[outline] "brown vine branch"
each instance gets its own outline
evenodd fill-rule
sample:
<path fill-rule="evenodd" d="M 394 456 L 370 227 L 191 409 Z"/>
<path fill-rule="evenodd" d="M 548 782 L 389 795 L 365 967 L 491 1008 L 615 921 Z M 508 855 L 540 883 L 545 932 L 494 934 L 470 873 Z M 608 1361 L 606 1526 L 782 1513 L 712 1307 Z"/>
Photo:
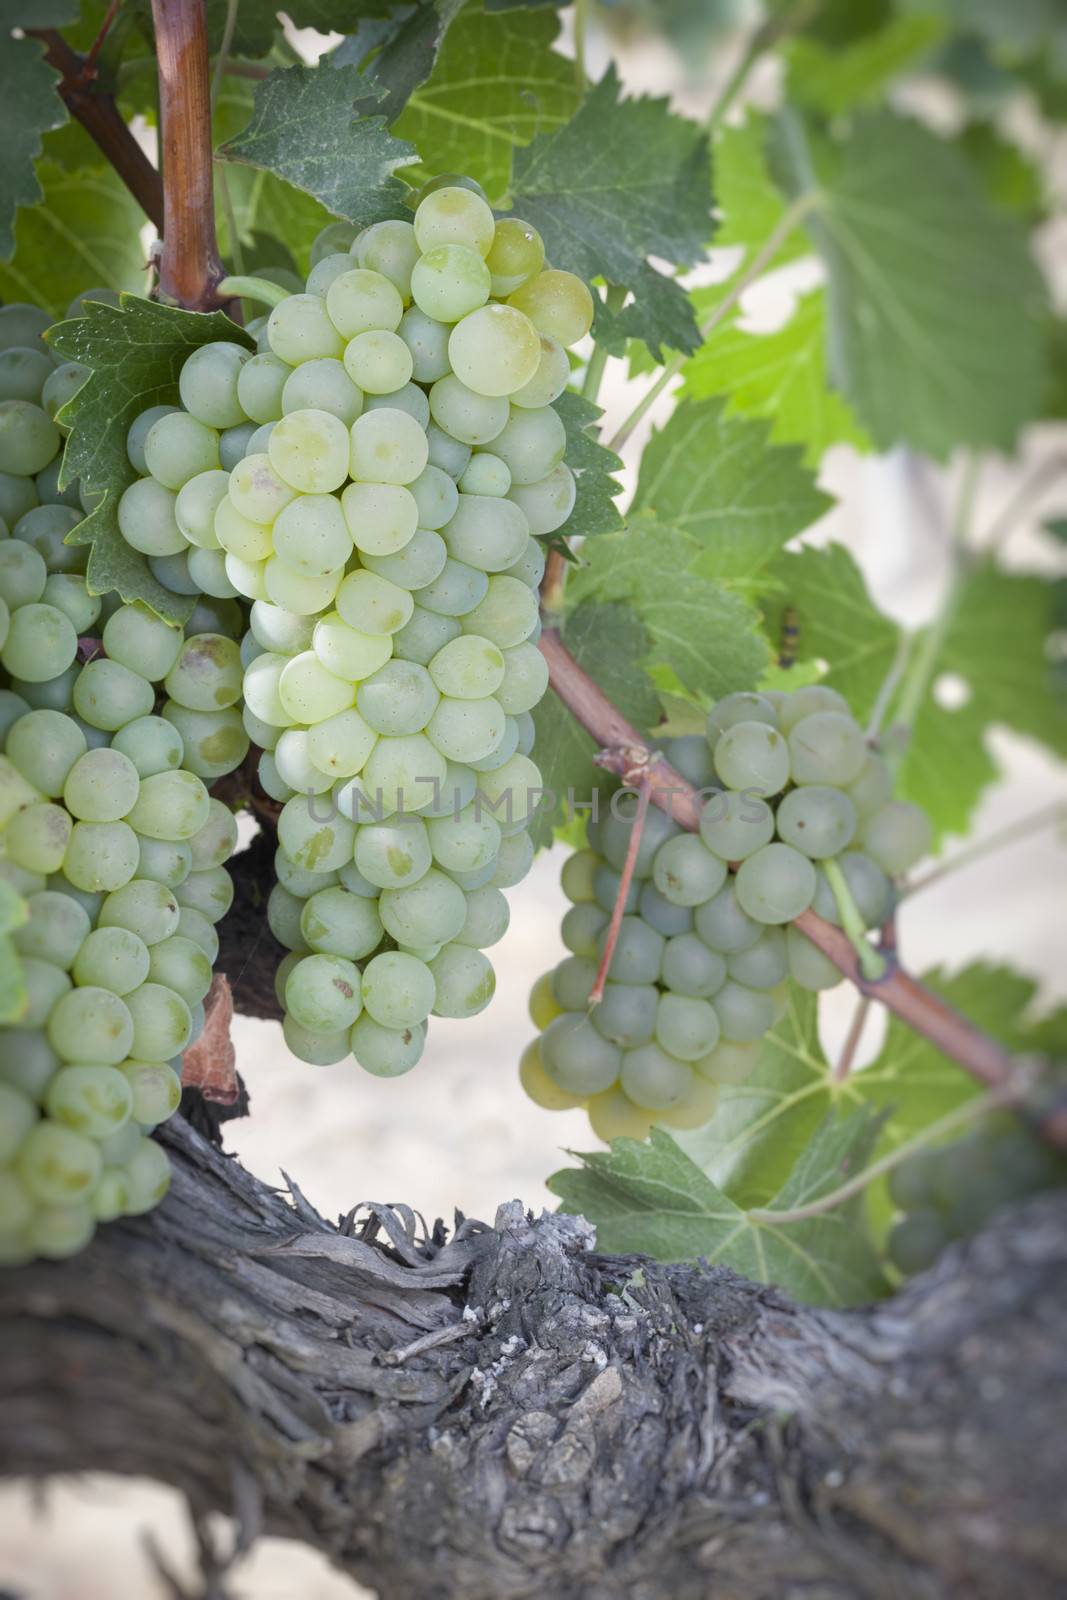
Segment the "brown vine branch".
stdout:
<path fill-rule="evenodd" d="M 630 832 L 625 859 L 599 965 L 588 998 L 591 1006 L 599 1004 L 603 1000 L 605 986 L 613 958 L 632 882 L 648 809 L 650 786 L 647 762 L 636 779 L 638 799 L 637 808 Z"/>
<path fill-rule="evenodd" d="M 45 60 L 62 75 L 57 90 L 68 110 L 92 138 L 151 222 L 161 231 L 164 221 L 163 189 L 159 173 L 149 160 L 119 112 L 113 98 L 97 89 L 93 65 L 75 52 L 56 30 L 28 30 L 27 35 L 41 41 L 45 47 Z"/>
<path fill-rule="evenodd" d="M 152 0 L 158 59 L 163 152 L 164 192 L 163 250 L 160 265 L 160 297 L 193 310 L 210 310 L 220 305 L 216 286 L 224 275 L 215 232 L 209 60 L 204 0 Z"/>
<path fill-rule="evenodd" d="M 862 976 L 856 951 L 846 933 L 808 909 L 794 923 L 864 995 L 881 1004 L 989 1088 L 1009 1088 L 1018 1081 L 1017 1065 L 1010 1052 L 911 976 L 888 951 L 889 963 L 885 976 L 873 981 Z M 650 746 L 577 663 L 554 628 L 544 630 L 539 644 L 548 664 L 551 686 L 582 727 L 605 749 L 599 763 L 623 775 L 633 767 L 635 748 L 650 750 Z M 657 753 L 651 753 L 645 767 L 650 800 L 690 832 L 698 829 L 701 806 L 697 791 Z M 1060 1103 L 1044 1112 L 1039 1121 L 1040 1132 L 1051 1142 L 1067 1147 L 1067 1107 Z"/>

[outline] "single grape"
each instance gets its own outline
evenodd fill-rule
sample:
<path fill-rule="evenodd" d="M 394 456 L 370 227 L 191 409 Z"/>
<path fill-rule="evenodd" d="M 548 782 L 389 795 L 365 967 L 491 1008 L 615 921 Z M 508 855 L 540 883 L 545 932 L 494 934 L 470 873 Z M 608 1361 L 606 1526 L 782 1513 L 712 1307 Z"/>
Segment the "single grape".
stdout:
<path fill-rule="evenodd" d="M 437 245 L 423 254 L 412 270 L 411 291 L 416 305 L 428 316 L 445 323 L 454 323 L 485 304 L 489 297 L 492 279 L 481 253 L 462 244 L 452 242 Z"/>
<path fill-rule="evenodd" d="M 293 294 L 271 310 L 267 325 L 267 338 L 272 352 L 293 367 L 312 359 L 340 357 L 343 347 L 343 340 L 328 311 L 328 297 L 325 303 L 317 294 Z"/>
<path fill-rule="evenodd" d="M 656 1043 L 651 1042 L 623 1052 L 620 1081 L 621 1088 L 636 1105 L 651 1111 L 666 1109 L 680 1101 L 690 1092 L 692 1085 L 692 1073 L 689 1066 L 666 1051 Z"/>
<path fill-rule="evenodd" d="M 779 726 L 787 736 L 802 718 L 819 712 L 829 712 L 847 716 L 851 715 L 847 701 L 838 692 L 823 685 L 816 684 L 804 686 L 790 694 L 783 696 L 779 706 Z"/>
<path fill-rule="evenodd" d="M 619 1048 L 600 1034 L 586 1015 L 576 1012 L 570 1012 L 553 1020 L 544 1031 L 540 1043 L 541 1060 L 547 1074 L 559 1087 L 573 1094 L 587 1096 L 610 1088 L 618 1079 L 623 1057 Z"/>
<path fill-rule="evenodd" d="M 843 974 L 799 929 L 791 926 L 785 929 L 789 975 L 798 986 L 811 992 L 816 992 L 833 987 L 843 981 Z"/>
<path fill-rule="evenodd" d="M 748 692 L 738 692 L 726 696 L 714 705 L 708 716 L 706 730 L 707 741 L 713 752 L 722 734 L 730 727 L 744 721 L 757 721 L 773 727 L 778 727 L 778 717 L 776 709 L 771 700 L 759 694 Z"/>
<path fill-rule="evenodd" d="M 361 267 L 355 267 L 335 278 L 326 291 L 325 309 L 334 328 L 347 342 L 367 331 L 396 331 L 403 315 L 404 303 L 398 288 L 382 273 Z M 341 353 L 332 351 L 323 354 Z"/>
<path fill-rule="evenodd" d="M 778 794 L 788 783 L 790 775 L 790 754 L 785 738 L 779 731 L 760 721 L 743 721 L 734 723 L 722 732 L 715 745 L 714 760 L 717 775 L 729 789 L 765 796 Z"/>
<path fill-rule="evenodd" d="M 775 815 L 762 798 L 752 794 L 724 791 L 710 796 L 702 810 L 700 820 L 700 836 L 709 850 L 724 861 L 742 861 L 767 845 L 774 837 Z"/>
<path fill-rule="evenodd" d="M 655 1028 L 658 993 L 654 985 L 610 982 L 605 984 L 603 999 L 589 1012 L 595 1027 L 602 1036 L 622 1048 L 632 1048 L 648 1042 L 652 1037 Z"/>
<path fill-rule="evenodd" d="M 768 992 L 749 988 L 729 978 L 715 996 L 713 1003 L 724 1039 L 739 1044 L 755 1042 L 772 1027 L 775 1019 L 775 1001 Z"/>
<path fill-rule="evenodd" d="M 735 883 L 737 898 L 742 909 L 757 922 L 772 924 L 780 924 L 792 921 L 812 903 L 817 883 L 815 869 L 810 860 L 789 845 L 772 842 L 743 861 L 738 870 Z"/>
<path fill-rule="evenodd" d="M 359 1065 L 374 1076 L 390 1078 L 402 1075 L 411 1070 L 421 1057 L 425 1041 L 425 1028 L 416 1026 L 400 1029 L 385 1028 L 365 1013 L 354 1023 L 349 1036 L 352 1053 Z"/>
<path fill-rule="evenodd" d="M 864 819 L 860 835 L 863 851 L 890 876 L 897 876 L 906 872 L 931 850 L 933 835 L 929 820 L 921 808 L 909 802 L 891 801 Z"/>
<path fill-rule="evenodd" d="M 712 899 L 723 886 L 727 873 L 724 861 L 709 850 L 701 838 L 691 834 L 682 834 L 667 839 L 658 849 L 653 860 L 653 880 L 657 889 L 669 901 L 680 906 L 691 907 Z"/>
<path fill-rule="evenodd" d="M 816 860 L 840 854 L 851 842 L 856 832 L 857 816 L 855 807 L 850 797 L 839 789 L 816 785 L 811 785 L 792 790 L 781 802 L 777 811 L 776 820 L 779 836 L 787 844 Z"/>
<path fill-rule="evenodd" d="M 73 962 L 73 975 L 77 985 L 103 988 L 121 997 L 139 987 L 148 977 L 150 959 L 147 946 L 139 936 L 123 927 L 106 925 L 88 933 Z"/>
<path fill-rule="evenodd" d="M 539 1041 L 533 1040 L 525 1047 L 520 1058 L 519 1069 L 520 1083 L 527 1097 L 536 1105 L 546 1110 L 564 1110 L 576 1108 L 584 1103 L 581 1096 L 571 1094 L 557 1086 L 545 1071 L 541 1059 Z"/>
<path fill-rule="evenodd" d="M 735 954 L 752 947 L 760 937 L 763 930 L 761 924 L 748 915 L 739 903 L 734 880 L 730 879 L 713 899 L 696 908 L 694 916 L 695 931 L 709 949 L 723 955 Z"/>
<path fill-rule="evenodd" d="M 537 330 L 555 339 L 563 346 L 569 347 L 581 340 L 589 331 L 593 321 L 594 307 L 591 293 L 581 279 L 569 272 L 548 269 L 530 278 L 509 296 L 508 304 L 521 310 L 528 316 Z"/>
<path fill-rule="evenodd" d="M 443 945 L 439 953 L 428 962 L 435 986 L 434 1014 L 442 1017 L 465 1018 L 476 1015 L 486 1008 L 492 999 L 496 982 L 493 966 L 481 950 L 459 942 L 451 942 Z"/>
<path fill-rule="evenodd" d="M 788 736 L 792 775 L 795 782 L 802 785 L 843 786 L 853 781 L 863 768 L 867 749 L 862 729 L 849 716 L 837 711 L 819 711 L 806 716 L 794 725 Z"/>

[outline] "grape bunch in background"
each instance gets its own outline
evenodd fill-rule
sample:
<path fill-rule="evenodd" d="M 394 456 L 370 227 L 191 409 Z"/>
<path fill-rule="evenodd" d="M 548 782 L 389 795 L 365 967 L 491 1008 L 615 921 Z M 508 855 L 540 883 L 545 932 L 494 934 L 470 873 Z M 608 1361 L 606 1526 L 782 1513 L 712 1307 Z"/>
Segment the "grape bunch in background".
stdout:
<path fill-rule="evenodd" d="M 899 1271 L 908 1276 L 930 1267 L 949 1243 L 971 1236 L 983 1229 L 1000 1209 L 1058 1185 L 1067 1180 L 1067 1160 L 1016 1119 L 997 1115 L 964 1137 L 944 1146 L 917 1151 L 893 1170 L 889 1182 L 889 1195 L 900 1212 L 888 1238 L 888 1257 Z"/>
<path fill-rule="evenodd" d="M 635 870 L 601 1002 L 590 1004 L 639 804 L 633 792 L 618 794 L 587 827 L 588 846 L 567 859 L 561 881 L 572 906 L 564 917 L 561 936 L 571 954 L 536 983 L 530 1012 L 542 1034 L 524 1052 L 519 1075 L 530 1098 L 548 1110 L 586 1106 L 594 1132 L 607 1143 L 616 1137 L 646 1138 L 653 1123 L 682 1130 L 703 1126 L 713 1117 L 720 1085 L 742 1083 L 759 1061 L 760 1041 L 784 1011 L 789 981 L 813 992 L 842 982 L 842 973 L 791 923 L 808 908 L 854 934 L 882 925 L 893 906 L 893 881 L 929 849 L 932 831 L 919 808 L 892 798 L 892 776 L 835 690 L 810 685 L 791 693 L 729 694 L 709 712 L 706 735 L 664 741 L 666 759 L 705 797 L 698 833 L 687 833 L 661 809 L 648 808 L 637 850 Z"/>
<path fill-rule="evenodd" d="M 200 1030 L 218 942 L 214 924 L 229 907 L 233 889 L 224 865 L 236 842 L 235 819 L 204 784 L 241 761 L 249 743 L 233 706 L 242 685 L 238 644 L 219 630 L 239 625 L 239 610 L 229 602 L 200 604 L 184 633 L 142 607 L 89 593 L 84 573 L 87 549 L 64 542 L 83 514 L 76 490 L 58 490 L 63 438 L 53 415 L 88 376 L 73 362 L 57 366 L 40 337 L 49 319 L 31 306 L 0 309 L 0 742 L 0 881 L 11 932 L 5 967 L 24 987 L 21 1006 L 3 996 L 8 1025 L 0 1027 L 0 1263 L 66 1256 L 85 1246 L 99 1223 L 149 1210 L 166 1192 L 170 1170 L 164 1150 L 145 1135 L 177 1109 L 182 1053 Z"/>
<path fill-rule="evenodd" d="M 567 348 L 589 332 L 594 305 L 588 288 L 571 274 L 546 268 L 540 235 L 518 219 L 499 220 L 466 180 L 437 182 L 424 190 L 411 221 L 384 221 L 359 232 L 332 224 L 317 249 L 305 292 L 286 295 L 250 326 L 261 348 L 254 357 L 237 343 L 208 344 L 187 359 L 179 379 L 182 406 L 145 413 L 131 457 L 145 475 L 127 489 L 118 510 L 122 532 L 166 585 L 252 602 L 243 655 L 244 729 L 262 752 L 258 774 L 267 793 L 279 803 L 277 873 L 267 919 L 288 954 L 277 975 L 287 1043 L 300 1059 L 326 1065 L 352 1054 L 370 1073 L 394 1076 L 419 1060 L 429 1013 L 461 1019 L 483 1010 L 495 988 L 486 949 L 505 933 L 509 911 L 501 890 L 522 880 L 534 855 L 528 829 L 541 779 L 532 759 L 532 709 L 547 688 L 547 666 L 537 647 L 543 537 L 564 525 L 576 500 L 563 423 L 553 406 L 569 380 Z"/>

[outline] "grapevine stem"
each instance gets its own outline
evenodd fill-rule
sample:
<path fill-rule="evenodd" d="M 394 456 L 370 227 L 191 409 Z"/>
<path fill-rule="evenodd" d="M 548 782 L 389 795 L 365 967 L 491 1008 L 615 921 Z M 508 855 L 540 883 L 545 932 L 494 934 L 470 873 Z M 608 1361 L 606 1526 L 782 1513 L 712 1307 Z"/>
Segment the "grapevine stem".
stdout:
<path fill-rule="evenodd" d="M 240 276 L 244 271 L 244 257 L 226 171 L 224 163 L 217 163 L 215 170 L 226 219 L 230 248 L 229 252 L 236 272 Z M 238 12 L 239 0 L 227 0 L 227 10 L 223 33 L 212 79 L 211 94 L 211 110 L 213 123 L 221 86 L 234 36 Z"/>
<path fill-rule="evenodd" d="M 868 980 L 860 966 L 858 955 L 846 933 L 808 909 L 797 918 L 794 925 L 857 987 L 988 1087 L 1003 1090 L 1007 1101 L 1023 1106 L 1026 1096 L 1020 1092 L 1017 1065 L 1010 1052 L 894 962 L 879 981 Z M 612 771 L 632 771 L 636 752 L 647 751 L 653 757 L 647 760 L 649 799 L 690 832 L 698 829 L 702 802 L 696 790 L 652 748 L 573 658 L 555 629 L 545 628 L 539 646 L 548 663 L 551 685 L 565 706 L 603 750 L 599 764 Z M 1061 1106 L 1046 1111 L 1037 1123 L 1038 1131 L 1051 1142 L 1067 1148 L 1067 1111 Z"/>
<path fill-rule="evenodd" d="M 861 995 L 855 1008 L 849 1030 L 839 1057 L 832 1072 L 832 1080 L 836 1083 L 843 1083 L 848 1079 L 870 1010 L 872 1002 L 869 996 Z"/>
<path fill-rule="evenodd" d="M 893 662 L 880 687 L 870 715 L 866 733 L 867 743 L 876 744 L 879 740 L 883 722 L 906 669 L 911 652 L 912 638 L 907 632 L 901 632 Z"/>
<path fill-rule="evenodd" d="M 39 39 L 45 46 L 44 58 L 62 77 L 57 89 L 68 110 L 92 138 L 151 222 L 161 231 L 164 217 L 163 189 L 159 175 L 120 114 L 112 97 L 97 91 L 93 81 L 85 79 L 82 59 L 54 29 L 27 29 L 27 35 Z"/>
<path fill-rule="evenodd" d="M 594 982 L 588 997 L 590 1008 L 603 1000 L 605 985 L 613 958 L 632 882 L 650 800 L 650 773 L 646 762 L 636 784 L 638 798 L 636 812 L 630 832 L 625 859 L 603 949 Z"/>
<path fill-rule="evenodd" d="M 699 329 L 701 340 L 705 341 L 735 306 L 748 287 L 758 279 L 785 241 L 818 202 L 818 193 L 810 192 L 798 198 L 787 210 L 749 265 L 739 276 Z M 681 371 L 690 356 L 682 352 L 671 359 L 609 441 L 608 448 L 617 454 L 658 398 Z"/>
<path fill-rule="evenodd" d="M 819 8 L 817 3 L 804 3 L 797 6 L 793 13 L 777 19 L 767 21 L 753 32 L 737 64 L 726 80 L 709 111 L 706 124 L 709 134 L 716 132 L 744 87 L 757 61 L 782 39 L 800 30 Z"/>
<path fill-rule="evenodd" d="M 824 1214 L 846 1203 L 862 1192 L 873 1182 L 889 1173 L 915 1153 L 963 1127 L 979 1121 L 992 1111 L 1004 1108 L 1027 1094 L 1032 1086 L 1032 1074 L 1016 1071 L 1015 1077 L 1019 1082 L 1007 1083 L 969 1100 L 869 1166 L 835 1190 L 806 1205 L 789 1210 L 755 1209 L 748 1213 L 749 1220 L 758 1224 L 777 1225 L 799 1223 Z"/>
<path fill-rule="evenodd" d="M 888 968 L 884 957 L 872 947 L 866 935 L 866 928 L 838 859 L 829 858 L 820 863 L 835 899 L 843 930 L 855 950 L 863 976 L 872 983 L 880 981 L 886 974 Z"/>
<path fill-rule="evenodd" d="M 1067 804 L 1058 801 L 1003 827 L 963 849 L 919 878 L 906 885 L 900 892 L 900 898 L 908 898 L 948 877 L 960 869 L 1047 828 L 1067 823 Z"/>
<path fill-rule="evenodd" d="M 601 343 L 597 341 L 587 369 L 581 391 L 583 397 L 593 402 L 597 400 L 602 380 L 609 356 L 609 352 Z M 621 309 L 625 301 L 627 291 L 624 286 L 608 285 L 605 298 L 605 309 L 613 314 Z"/>
<path fill-rule="evenodd" d="M 254 276 L 234 274 L 223 277 L 217 285 L 218 293 L 224 298 L 248 298 L 267 304 L 273 307 L 281 303 L 290 296 L 290 291 L 268 280 Z"/>
<path fill-rule="evenodd" d="M 223 275 L 215 233 L 209 63 L 204 0 L 152 0 L 158 61 L 164 181 L 163 249 L 160 265 L 160 296 L 189 309 L 211 309 L 219 304 L 218 284 Z"/>
<path fill-rule="evenodd" d="M 919 636 L 907 670 L 903 677 L 899 699 L 894 716 L 887 756 L 892 765 L 898 765 L 909 744 L 916 719 L 923 705 L 940 661 L 949 632 L 955 620 L 965 574 L 964 544 L 972 523 L 980 465 L 978 458 L 972 455 L 965 462 L 952 530 L 953 570 L 940 612 L 931 626 Z"/>

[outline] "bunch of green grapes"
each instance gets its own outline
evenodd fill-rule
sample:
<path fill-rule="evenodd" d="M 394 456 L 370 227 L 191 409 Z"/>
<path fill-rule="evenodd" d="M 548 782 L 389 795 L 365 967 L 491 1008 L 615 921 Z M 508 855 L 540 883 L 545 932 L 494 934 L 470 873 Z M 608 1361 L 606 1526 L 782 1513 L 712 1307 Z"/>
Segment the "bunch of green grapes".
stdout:
<path fill-rule="evenodd" d="M 201 602 L 184 632 L 140 606 L 89 593 L 84 573 L 87 548 L 65 542 L 80 513 L 57 489 L 63 430 L 52 415 L 87 376 L 75 363 L 57 367 L 39 337 L 49 319 L 30 306 L 0 310 L 0 341 L 17 338 L 0 352 L 0 496 L 6 509 L 0 559 L 0 878 L 22 903 L 22 919 L 4 950 L 5 977 L 25 995 L 0 1029 L 0 1262 L 66 1256 L 85 1246 L 99 1223 L 150 1209 L 170 1182 L 166 1154 L 147 1134 L 179 1105 L 181 1054 L 198 1035 L 218 944 L 214 925 L 230 905 L 232 886 L 224 865 L 236 842 L 236 821 L 204 783 L 237 764 L 249 743 L 234 706 L 241 693 L 240 610 L 230 602 Z"/>
<path fill-rule="evenodd" d="M 906 1159 L 890 1174 L 889 1193 L 900 1213 L 887 1240 L 889 1259 L 899 1271 L 908 1276 L 930 1267 L 950 1242 L 968 1237 L 985 1227 L 997 1211 L 1012 1203 L 1067 1182 L 1067 1160 L 1044 1143 L 1018 1119 L 1004 1115 L 990 1119 L 964 1138 L 936 1148 L 919 1151 Z"/>
<path fill-rule="evenodd" d="M 782 1013 L 789 980 L 812 992 L 840 983 L 842 974 L 791 922 L 809 907 L 840 926 L 844 907 L 867 929 L 881 925 L 893 906 L 893 878 L 909 869 L 929 848 L 932 832 L 918 807 L 893 799 L 890 773 L 835 690 L 813 685 L 791 693 L 731 693 L 710 710 L 706 735 L 666 741 L 663 753 L 704 798 L 699 833 L 687 833 L 661 809 L 649 808 L 602 1001 L 589 1005 L 634 826 L 638 798 L 630 791 L 616 795 L 607 814 L 588 825 L 588 846 L 567 859 L 561 880 L 571 904 L 561 931 L 570 955 L 534 986 L 530 1013 L 541 1034 L 525 1051 L 519 1072 L 528 1096 L 548 1110 L 585 1106 L 597 1136 L 645 1138 L 654 1122 L 673 1128 L 698 1128 L 712 1119 L 719 1085 L 741 1083 L 756 1067 L 761 1040 Z"/>
<path fill-rule="evenodd" d="M 471 1017 L 488 1005 L 496 982 L 486 950 L 506 932 L 509 908 L 501 890 L 522 880 L 534 855 L 528 827 L 540 788 L 530 712 L 547 688 L 547 666 L 537 646 L 544 553 L 537 539 L 562 527 L 576 500 L 563 423 L 553 405 L 570 377 L 567 349 L 590 330 L 593 297 L 577 277 L 547 268 L 538 232 L 514 218 L 498 222 L 477 187 L 462 179 L 429 184 L 409 221 L 385 221 L 359 232 L 332 224 L 315 250 L 305 292 L 288 294 L 257 324 L 258 355 L 224 341 L 194 352 L 180 375 L 181 407 L 144 415 L 142 479 L 127 490 L 118 515 L 129 540 L 148 554 L 161 581 L 252 601 L 244 645 L 244 728 L 259 748 L 262 787 L 279 803 L 277 878 L 267 909 L 271 929 L 289 952 L 277 974 L 287 1042 L 299 1059 L 326 1065 L 350 1055 L 374 1075 L 403 1074 L 420 1059 L 428 1016 Z"/>

